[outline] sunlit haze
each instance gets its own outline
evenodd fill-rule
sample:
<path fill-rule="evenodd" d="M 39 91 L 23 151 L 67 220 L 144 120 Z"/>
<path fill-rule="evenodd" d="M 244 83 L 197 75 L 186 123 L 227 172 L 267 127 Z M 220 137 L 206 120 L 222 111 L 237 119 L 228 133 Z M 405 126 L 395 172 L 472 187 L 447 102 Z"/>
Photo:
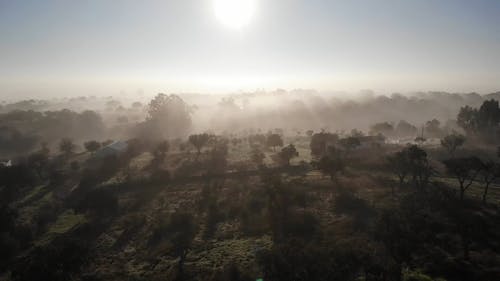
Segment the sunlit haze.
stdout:
<path fill-rule="evenodd" d="M 245 26 L 249 24 L 255 12 L 256 6 L 256 0 L 214 0 L 214 8 L 217 19 L 223 24 L 231 28 L 240 29 Z"/>
<path fill-rule="evenodd" d="M 350 1 L 294 0 L 253 0 L 113 1 L 109 0 L 75 1 L 0 1 L 0 96 L 20 96 L 103 95 L 124 92 L 199 92 L 203 93 L 303 88 L 355 92 L 366 89 L 387 93 L 426 90 L 487 93 L 500 89 L 500 2 L 493 0 L 445 0 L 441 1 L 427 0 L 397 1 L 390 0 Z"/>

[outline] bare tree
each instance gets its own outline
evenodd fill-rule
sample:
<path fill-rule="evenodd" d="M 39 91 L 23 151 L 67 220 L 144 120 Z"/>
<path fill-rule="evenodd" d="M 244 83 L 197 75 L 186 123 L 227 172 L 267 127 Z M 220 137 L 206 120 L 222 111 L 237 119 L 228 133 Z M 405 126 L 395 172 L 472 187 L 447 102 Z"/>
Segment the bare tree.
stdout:
<path fill-rule="evenodd" d="M 483 163 L 483 168 L 482 168 L 480 173 L 482 178 L 482 182 L 484 183 L 484 189 L 483 193 L 482 198 L 483 203 L 486 204 L 488 191 L 491 184 L 492 183 L 499 177 L 500 177 L 500 166 L 499 164 L 492 161 L 488 161 L 488 162 Z"/>
<path fill-rule="evenodd" d="M 406 179 L 410 180 L 417 188 L 424 188 L 427 184 L 430 177 L 434 171 L 430 165 L 427 158 L 427 153 L 422 149 L 415 145 L 411 145 L 406 147 L 402 150 L 387 157 L 387 163 L 389 168 L 398 176 L 400 185 L 403 186 Z"/>
<path fill-rule="evenodd" d="M 405 180 L 410 173 L 411 171 L 410 163 L 408 155 L 407 150 L 403 150 L 398 152 L 397 152 L 387 157 L 387 162 L 389 169 L 395 173 L 398 177 L 399 181 L 399 186 L 401 187 L 405 184 Z M 392 192 L 394 195 L 394 189 L 393 187 Z"/>
<path fill-rule="evenodd" d="M 468 157 L 464 158 L 454 158 L 443 161 L 449 174 L 455 176 L 459 183 L 460 191 L 460 199 L 463 200 L 466 191 L 472 184 L 481 170 L 483 166 L 483 164 L 479 158 L 475 157 Z"/>

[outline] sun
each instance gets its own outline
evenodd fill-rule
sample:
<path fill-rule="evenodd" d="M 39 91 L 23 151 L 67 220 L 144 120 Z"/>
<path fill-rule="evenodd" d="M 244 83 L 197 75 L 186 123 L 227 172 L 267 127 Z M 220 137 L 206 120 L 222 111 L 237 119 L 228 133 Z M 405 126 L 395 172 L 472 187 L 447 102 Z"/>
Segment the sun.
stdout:
<path fill-rule="evenodd" d="M 214 0 L 214 9 L 217 20 L 224 25 L 230 28 L 236 29 L 240 29 L 245 26 L 249 24 L 251 20 L 254 15 L 256 8 L 256 0 Z"/>

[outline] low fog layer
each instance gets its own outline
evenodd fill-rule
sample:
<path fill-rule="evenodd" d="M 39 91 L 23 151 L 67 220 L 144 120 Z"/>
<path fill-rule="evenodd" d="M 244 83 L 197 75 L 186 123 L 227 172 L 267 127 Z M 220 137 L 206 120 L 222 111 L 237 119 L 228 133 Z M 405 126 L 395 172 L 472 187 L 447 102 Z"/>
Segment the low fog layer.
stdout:
<path fill-rule="evenodd" d="M 65 137 L 81 142 L 91 140 L 126 139 L 144 136 L 155 137 L 151 131 L 160 133 L 156 137 L 173 139 L 194 133 L 207 132 L 219 134 L 243 134 L 260 132 L 265 133 L 271 130 L 280 129 L 287 135 L 305 135 L 306 130 L 338 132 L 349 132 L 354 128 L 369 134 L 373 124 L 387 122 L 396 127 L 402 119 L 419 129 L 426 126 L 426 122 L 436 119 L 441 127 L 448 132 L 458 129 L 454 124 L 458 111 L 465 105 L 477 107 L 485 100 L 500 99 L 500 93 L 481 95 L 473 93 L 467 94 L 455 94 L 440 92 L 417 93 L 410 95 L 393 94 L 388 96 L 367 92 L 354 98 L 342 98 L 313 91 L 300 90 L 292 91 L 277 90 L 273 92 L 258 92 L 227 95 L 208 95 L 194 94 L 164 95 L 163 97 L 173 97 L 168 116 L 156 125 L 160 130 L 145 126 L 151 115 L 153 97 L 135 99 L 115 97 L 83 97 L 47 100 L 23 100 L 15 102 L 3 102 L 0 107 L 0 124 L 4 136 L 19 137 L 16 145 L 22 144 L 22 151 L 40 142 L 54 143 Z M 3 151 L 11 152 L 17 150 L 4 145 Z"/>

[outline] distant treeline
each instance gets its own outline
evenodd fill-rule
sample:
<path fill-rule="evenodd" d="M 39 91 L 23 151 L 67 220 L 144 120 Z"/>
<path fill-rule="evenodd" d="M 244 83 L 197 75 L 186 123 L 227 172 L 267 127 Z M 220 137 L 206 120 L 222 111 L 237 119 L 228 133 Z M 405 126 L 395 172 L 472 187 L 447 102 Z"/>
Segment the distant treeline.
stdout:
<path fill-rule="evenodd" d="M 40 112 L 32 111 L 13 111 L 8 113 L 0 114 L 0 153 L 12 153 L 32 150 L 40 142 L 52 142 L 65 137 L 69 137 L 77 139 L 96 138 L 100 138 L 105 131 L 105 127 L 100 115 L 93 111 L 84 111 L 80 113 L 64 109 L 65 110 Z"/>

